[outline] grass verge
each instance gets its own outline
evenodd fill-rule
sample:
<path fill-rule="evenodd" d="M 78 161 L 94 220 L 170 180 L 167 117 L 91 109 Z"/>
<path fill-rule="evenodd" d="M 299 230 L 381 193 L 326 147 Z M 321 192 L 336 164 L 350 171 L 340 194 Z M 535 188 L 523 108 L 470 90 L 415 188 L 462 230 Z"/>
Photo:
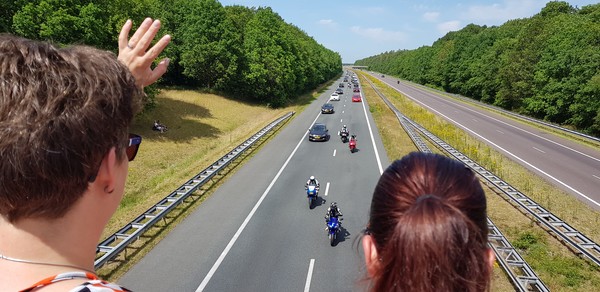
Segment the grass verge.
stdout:
<path fill-rule="evenodd" d="M 404 114 L 488 169 L 570 224 L 597 242 L 600 237 L 599 231 L 595 227 L 600 221 L 600 215 L 583 203 L 555 187 L 466 133 L 424 109 L 376 79 L 360 74 L 364 84 L 364 78 L 369 78 L 388 99 Z M 600 285 L 600 272 L 598 267 L 576 256 L 567 248 L 494 192 L 488 190 L 488 215 L 512 243 L 518 242 L 516 246 L 520 253 L 549 288 L 553 291 L 595 291 Z M 513 290 L 500 268 L 495 268 L 492 291 L 500 291 Z M 397 127 L 392 132 L 403 131 L 396 119 L 394 126 L 390 121 L 376 120 L 378 127 Z M 391 146 L 384 142 L 388 154 L 392 160 L 404 155 L 403 150 L 387 150 Z M 374 92 L 370 92 L 364 88 L 370 105 L 379 98 Z M 388 135 L 385 131 L 379 130 L 383 140 Z M 404 144 L 408 142 L 392 143 L 391 147 L 398 147 L 394 144 Z M 376 108 L 373 112 L 384 111 Z M 531 244 L 518 244 L 522 242 Z"/>

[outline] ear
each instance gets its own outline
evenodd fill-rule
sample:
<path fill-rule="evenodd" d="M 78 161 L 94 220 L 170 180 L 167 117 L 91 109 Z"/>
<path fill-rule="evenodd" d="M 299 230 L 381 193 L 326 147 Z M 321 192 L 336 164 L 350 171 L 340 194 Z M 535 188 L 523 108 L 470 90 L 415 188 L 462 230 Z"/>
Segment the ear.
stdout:
<path fill-rule="evenodd" d="M 370 277 L 374 275 L 377 270 L 379 263 L 378 257 L 378 253 L 376 247 L 373 237 L 370 235 L 364 235 L 362 239 L 363 253 L 364 253 L 366 268 L 367 266 L 367 271 Z"/>
<path fill-rule="evenodd" d="M 102 188 L 105 193 L 111 193 L 115 190 L 116 174 L 116 169 L 119 162 L 116 155 L 116 148 L 112 147 L 103 158 L 97 175 L 96 182 L 100 184 L 98 187 Z"/>
<path fill-rule="evenodd" d="M 490 248 L 488 248 L 486 253 L 486 258 L 490 267 L 493 269 L 495 261 L 496 261 L 496 257 L 494 251 Z"/>

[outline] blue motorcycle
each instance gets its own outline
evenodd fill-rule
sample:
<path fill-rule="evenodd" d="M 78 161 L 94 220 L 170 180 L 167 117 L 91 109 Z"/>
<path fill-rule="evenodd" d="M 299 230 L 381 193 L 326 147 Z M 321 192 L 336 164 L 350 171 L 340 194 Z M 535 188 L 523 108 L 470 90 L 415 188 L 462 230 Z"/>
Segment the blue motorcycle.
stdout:
<path fill-rule="evenodd" d="M 318 189 L 316 185 L 308 185 L 306 189 L 307 193 L 309 210 L 310 209 L 311 209 L 313 205 L 313 202 L 316 201 L 318 194 Z"/>
<path fill-rule="evenodd" d="M 328 237 L 329 235 L 330 245 L 334 247 L 337 237 L 337 233 L 339 232 L 340 226 L 341 223 L 339 221 L 343 219 L 341 218 L 336 217 L 332 217 L 327 221 Z"/>

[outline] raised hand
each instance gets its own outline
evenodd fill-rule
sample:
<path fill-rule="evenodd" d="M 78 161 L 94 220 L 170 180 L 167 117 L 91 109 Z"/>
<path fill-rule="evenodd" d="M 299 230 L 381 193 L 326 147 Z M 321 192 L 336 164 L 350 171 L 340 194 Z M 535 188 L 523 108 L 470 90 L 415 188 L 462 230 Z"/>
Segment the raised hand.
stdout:
<path fill-rule="evenodd" d="M 138 86 L 142 88 L 156 82 L 166 71 L 169 62 L 168 58 L 162 59 L 154 69 L 152 66 L 153 62 L 169 43 L 171 40 L 171 35 L 165 35 L 153 46 L 149 48 L 161 25 L 159 20 L 153 20 L 150 18 L 146 18 L 135 32 L 131 38 L 128 37 L 133 24 L 131 20 L 127 20 L 123 26 L 118 39 L 118 44 L 119 50 L 118 59 L 128 67 L 135 79 Z"/>

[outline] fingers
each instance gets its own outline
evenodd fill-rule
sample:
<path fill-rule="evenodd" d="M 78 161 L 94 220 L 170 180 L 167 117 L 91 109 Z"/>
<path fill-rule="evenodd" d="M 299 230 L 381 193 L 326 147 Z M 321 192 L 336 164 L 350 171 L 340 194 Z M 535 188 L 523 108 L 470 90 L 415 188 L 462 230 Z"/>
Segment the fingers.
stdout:
<path fill-rule="evenodd" d="M 170 60 L 167 58 L 161 61 L 152 71 L 146 82 L 145 86 L 149 85 L 155 82 L 166 72 Z"/>
<path fill-rule="evenodd" d="M 127 47 L 128 43 L 128 36 L 130 31 L 132 27 L 132 22 L 131 20 L 127 20 L 123 26 L 120 32 L 118 39 L 118 45 L 119 51 L 120 51 Z"/>
<path fill-rule="evenodd" d="M 127 46 L 131 48 L 132 49 L 136 48 L 138 44 L 142 38 L 148 30 L 152 24 L 152 19 L 150 18 L 146 18 L 142 23 L 139 28 L 135 31 L 134 35 L 130 38 L 127 44 Z M 142 49 L 145 50 L 146 48 Z"/>
<path fill-rule="evenodd" d="M 139 39 L 139 42 L 137 42 L 135 47 L 139 50 L 146 51 L 159 30 L 161 25 L 160 20 L 155 20 L 147 27 L 145 27 L 146 29 Z"/>

